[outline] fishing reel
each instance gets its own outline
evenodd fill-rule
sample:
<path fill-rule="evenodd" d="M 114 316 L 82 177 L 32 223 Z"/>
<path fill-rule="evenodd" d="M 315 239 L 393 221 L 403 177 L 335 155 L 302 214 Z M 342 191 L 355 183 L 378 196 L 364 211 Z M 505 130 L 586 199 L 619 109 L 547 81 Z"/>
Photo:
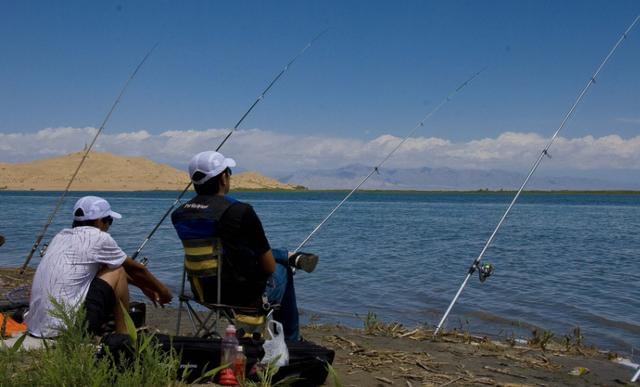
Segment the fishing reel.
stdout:
<path fill-rule="evenodd" d="M 494 268 L 492 264 L 487 262 L 488 263 L 474 263 L 474 264 L 471 269 L 472 271 L 470 272 L 477 270 L 479 274 L 479 279 L 481 283 L 485 282 L 485 280 L 493 274 Z"/>
<path fill-rule="evenodd" d="M 44 256 L 49 245 L 48 243 L 44 243 L 42 247 L 39 252 L 41 258 L 44 257 Z"/>

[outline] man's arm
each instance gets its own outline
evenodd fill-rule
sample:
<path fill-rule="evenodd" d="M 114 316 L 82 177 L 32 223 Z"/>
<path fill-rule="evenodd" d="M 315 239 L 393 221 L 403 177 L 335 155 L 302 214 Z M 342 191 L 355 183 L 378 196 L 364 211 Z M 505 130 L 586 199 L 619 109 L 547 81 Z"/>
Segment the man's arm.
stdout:
<path fill-rule="evenodd" d="M 247 239 L 249 248 L 256 253 L 257 257 L 258 263 L 264 274 L 269 276 L 275 272 L 276 266 L 276 262 L 266 236 L 261 222 L 254 210 L 251 206 L 248 206 L 248 210 L 244 212 L 242 220 L 242 227 L 241 232 L 245 234 Z"/>
<path fill-rule="evenodd" d="M 152 274 L 147 268 L 147 267 L 129 257 L 127 257 L 122 265 L 127 275 L 129 283 L 134 285 L 142 290 L 155 304 L 156 302 L 162 305 L 169 303 L 172 299 L 171 291 Z"/>
<path fill-rule="evenodd" d="M 265 274 L 270 275 L 274 273 L 276 266 L 276 262 L 271 249 L 269 249 L 264 253 L 259 256 L 258 259 L 260 266 Z"/>

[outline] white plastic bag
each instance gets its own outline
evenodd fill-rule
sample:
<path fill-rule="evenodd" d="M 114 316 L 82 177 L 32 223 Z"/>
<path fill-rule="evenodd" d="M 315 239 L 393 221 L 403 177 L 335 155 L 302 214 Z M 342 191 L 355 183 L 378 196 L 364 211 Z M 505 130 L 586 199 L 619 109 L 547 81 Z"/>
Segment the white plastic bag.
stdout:
<path fill-rule="evenodd" d="M 281 367 L 287 365 L 289 361 L 289 353 L 284 338 L 283 326 L 280 322 L 273 320 L 269 320 L 267 323 L 267 332 L 270 337 L 265 340 L 263 347 L 265 354 L 260 363 L 267 364 L 274 361 L 274 367 Z"/>

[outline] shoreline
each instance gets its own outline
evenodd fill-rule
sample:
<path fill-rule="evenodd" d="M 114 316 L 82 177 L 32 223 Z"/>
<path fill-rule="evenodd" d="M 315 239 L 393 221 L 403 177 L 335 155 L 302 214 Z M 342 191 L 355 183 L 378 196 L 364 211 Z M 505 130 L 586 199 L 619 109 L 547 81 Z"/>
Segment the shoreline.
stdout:
<path fill-rule="evenodd" d="M 611 352 L 584 345 L 584 340 L 579 331 L 559 342 L 543 331 L 526 340 L 514 338 L 500 339 L 459 330 L 446 331 L 435 340 L 432 336 L 433 330 L 422 327 L 409 328 L 397 322 L 385 323 L 370 318 L 365 321 L 362 328 L 347 327 L 339 324 L 318 324 L 309 318 L 309 323 L 301 327 L 302 336 L 306 339 L 337 351 L 334 366 L 344 386 L 429 385 L 475 385 L 482 384 L 515 385 L 585 385 L 600 384 L 609 385 L 627 382 L 633 375 L 632 362 Z M 146 325 L 153 332 L 175 334 L 177 307 L 158 308 L 146 303 Z M 26 277 L 19 276 L 17 268 L 0 268 L 0 280 L 3 302 L 8 290 L 23 287 L 30 282 L 34 269 L 29 267 Z M 180 333 L 187 335 L 190 331 L 190 323 L 184 311 Z"/>
<path fill-rule="evenodd" d="M 518 190 L 490 190 L 486 189 L 468 190 L 391 190 L 369 189 L 359 189 L 357 193 L 370 194 L 423 194 L 427 195 L 432 194 L 452 194 L 479 195 L 484 194 L 507 195 L 515 194 Z M 609 190 L 595 189 L 593 190 L 524 190 L 521 194 L 528 195 L 640 195 L 640 190 L 623 190 L 615 189 Z M 296 189 L 262 188 L 237 188 L 232 191 L 236 193 L 282 193 L 349 193 L 352 189 L 310 189 L 306 188 Z M 134 193 L 176 193 L 180 192 L 176 190 L 152 189 L 142 190 L 118 189 L 99 189 L 82 190 L 71 189 L 69 192 L 75 192 L 79 193 L 86 192 Z M 38 193 L 62 193 L 62 190 L 37 189 L 9 189 L 0 187 L 0 193 L 27 193 L 31 192 Z M 191 188 L 189 192 L 195 192 Z"/>
<path fill-rule="evenodd" d="M 633 376 L 632 363 L 611 353 L 583 345 L 580 337 L 574 337 L 564 343 L 546 339 L 542 336 L 528 340 L 502 341 L 461 331 L 446 332 L 433 340 L 432 330 L 421 328 L 410 329 L 399 323 L 376 323 L 363 328 L 350 328 L 340 325 L 322 325 L 311 323 L 301 327 L 302 336 L 307 340 L 334 350 L 336 354 L 333 366 L 344 386 L 431 385 L 502 385 L 506 386 L 541 385 L 608 385 L 624 383 Z M 147 304 L 147 326 L 161 333 L 175 334 L 176 308 L 156 308 Z M 188 334 L 190 328 L 188 320 L 183 312 L 180 334 Z"/>

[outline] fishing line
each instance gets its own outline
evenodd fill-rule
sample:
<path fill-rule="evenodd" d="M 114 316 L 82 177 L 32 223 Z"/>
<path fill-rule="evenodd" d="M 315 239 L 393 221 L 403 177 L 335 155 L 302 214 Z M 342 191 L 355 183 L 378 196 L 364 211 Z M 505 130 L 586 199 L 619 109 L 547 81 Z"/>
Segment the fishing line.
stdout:
<path fill-rule="evenodd" d="M 272 87 L 298 58 L 303 55 L 306 50 L 312 46 L 314 42 L 320 38 L 328 30 L 324 30 L 311 39 L 302 50 L 289 61 L 268 85 L 233 127 L 214 151 L 219 151 L 225 143 L 259 102 L 261 101 Z M 169 215 L 175 207 L 175 206 L 179 204 L 181 199 L 190 188 L 192 186 L 192 182 L 190 181 L 178 196 L 147 236 L 139 247 L 131 257 L 131 258 L 135 260 L 145 246 L 150 240 L 160 226 Z M 145 258 L 144 265 L 149 260 Z"/>
<path fill-rule="evenodd" d="M 484 71 L 486 70 L 486 67 L 475 73 L 468 79 L 461 84 L 447 96 L 433 109 L 404 137 L 402 141 L 393 148 L 380 163 L 375 166 L 345 197 L 316 227 L 303 241 L 294 251 L 294 253 L 299 252 L 313 236 L 345 202 L 375 173 L 379 172 L 379 168 L 417 131 L 420 127 L 424 126 L 424 122 L 432 116 L 446 104 L 457 94 L 474 79 Z"/>
<path fill-rule="evenodd" d="M 125 92 L 129 85 L 145 62 L 160 43 L 156 43 L 146 54 L 128 78 L 104 119 L 98 130 L 94 136 L 91 142 L 85 151 L 76 169 L 50 215 L 41 232 L 37 237 L 19 273 L 23 274 L 33 255 L 38 248 L 47 231 L 69 190 L 78 173 L 95 143 L 98 137 L 104 129 L 112 114 L 115 110 Z"/>
<path fill-rule="evenodd" d="M 447 309 L 434 332 L 434 337 L 438 334 L 441 328 L 462 291 L 473 273 L 478 269 L 482 269 L 480 262 L 487 249 L 493 241 L 498 231 L 523 190 L 531 177 L 541 163 L 545 156 L 550 157 L 548 151 L 556 139 L 558 135 L 574 112 L 577 106 L 581 101 L 590 87 L 595 83 L 598 75 L 622 42 L 626 39 L 628 35 L 640 18 L 639 14 L 621 36 L 598 67 L 578 96 L 574 103 L 564 117 L 560 125 L 557 129 L 546 147 L 543 149 L 517 192 L 489 238 L 478 256 L 471 265 L 469 269 L 466 277 Z"/>

